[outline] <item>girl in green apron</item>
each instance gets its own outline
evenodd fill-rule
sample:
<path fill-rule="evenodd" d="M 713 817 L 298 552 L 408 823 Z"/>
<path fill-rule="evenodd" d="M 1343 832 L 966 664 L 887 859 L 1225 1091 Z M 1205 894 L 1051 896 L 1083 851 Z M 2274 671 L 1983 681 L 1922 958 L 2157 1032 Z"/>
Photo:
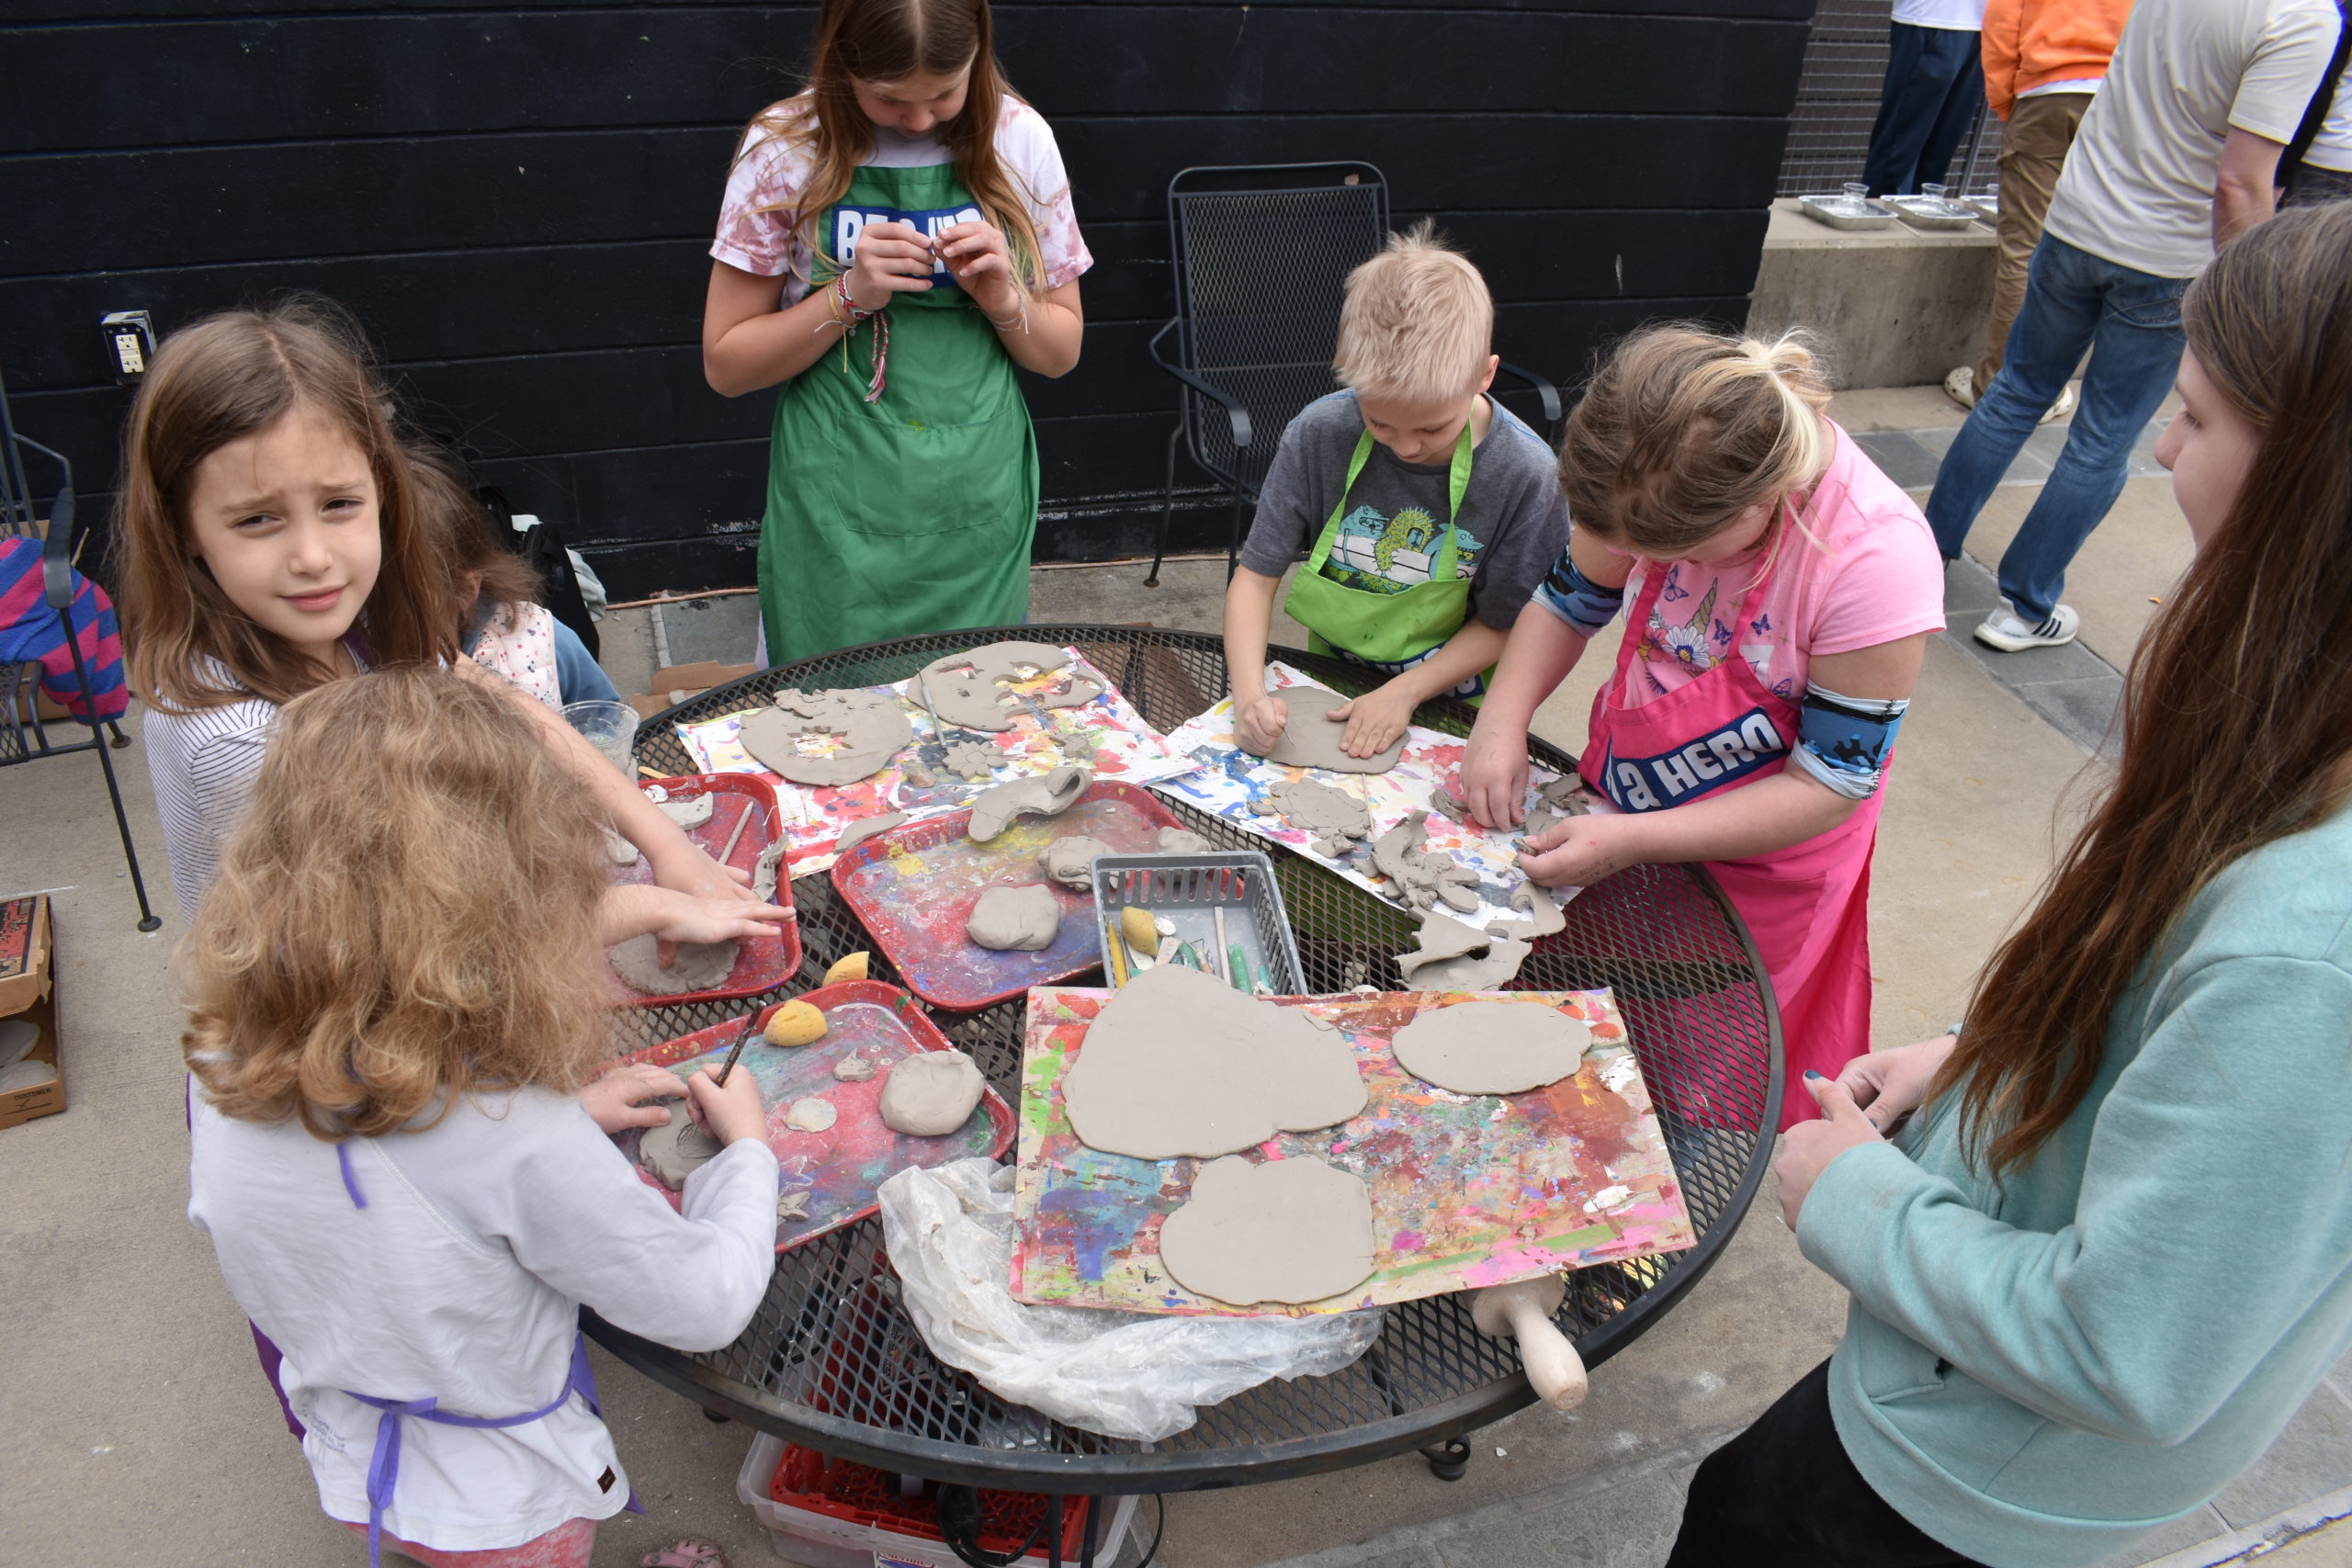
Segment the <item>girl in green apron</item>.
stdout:
<path fill-rule="evenodd" d="M 758 566 L 766 660 L 777 664 L 884 638 L 1023 620 L 1039 489 L 1035 440 L 1013 367 L 1058 377 L 1078 362 L 1083 327 L 1077 278 L 1092 262 L 1077 230 L 1060 156 L 1044 119 L 1006 88 L 993 56 L 986 0 L 826 0 L 808 88 L 755 118 L 731 171 L 715 243 L 703 338 L 706 377 L 730 397 L 779 384 Z"/>

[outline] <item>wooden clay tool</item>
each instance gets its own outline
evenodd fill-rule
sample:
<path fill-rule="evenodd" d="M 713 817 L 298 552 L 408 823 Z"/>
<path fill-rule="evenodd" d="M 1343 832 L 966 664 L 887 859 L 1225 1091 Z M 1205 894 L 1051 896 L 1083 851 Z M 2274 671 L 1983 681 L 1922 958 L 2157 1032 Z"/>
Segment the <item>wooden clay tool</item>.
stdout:
<path fill-rule="evenodd" d="M 1576 1349 L 1552 1321 L 1565 1297 L 1565 1284 L 1559 1274 L 1551 1274 L 1477 1290 L 1470 1300 L 1475 1326 L 1489 1337 L 1515 1336 L 1524 1371 L 1538 1396 L 1550 1407 L 1566 1412 L 1583 1404 L 1589 1390 L 1588 1373 Z"/>
<path fill-rule="evenodd" d="M 722 867 L 730 861 L 750 818 L 758 807 L 756 800 L 747 800 L 744 809 L 734 827 L 718 861 Z"/>

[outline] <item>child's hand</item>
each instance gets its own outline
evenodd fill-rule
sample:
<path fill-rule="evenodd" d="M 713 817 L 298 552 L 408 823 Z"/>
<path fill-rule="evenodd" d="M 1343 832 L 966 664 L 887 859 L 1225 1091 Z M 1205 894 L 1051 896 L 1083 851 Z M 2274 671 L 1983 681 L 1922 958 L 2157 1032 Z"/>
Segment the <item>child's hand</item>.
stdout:
<path fill-rule="evenodd" d="M 744 1138 L 765 1141 L 766 1121 L 754 1073 L 739 1063 L 723 1087 L 715 1082 L 709 1066 L 699 1066 L 685 1081 L 691 1102 L 700 1121 L 717 1140 L 725 1145 Z"/>
<path fill-rule="evenodd" d="M 580 1091 L 579 1099 L 601 1130 L 610 1135 L 631 1127 L 658 1127 L 668 1121 L 668 1111 L 651 1101 L 685 1095 L 686 1084 L 669 1070 L 641 1063 L 616 1067 L 594 1079 Z"/>
<path fill-rule="evenodd" d="M 1777 1190 L 1784 1223 L 1792 1233 L 1797 1229 L 1803 1205 L 1822 1172 L 1841 1154 L 1861 1145 L 1884 1142 L 1877 1126 L 1860 1111 L 1840 1083 L 1809 1070 L 1803 1081 L 1823 1111 L 1823 1119 L 1801 1122 L 1782 1134 L 1782 1148 L 1776 1164 Z"/>
<path fill-rule="evenodd" d="M 998 319 L 1007 318 L 1023 307 L 1023 294 L 1013 276 L 1007 241 L 1001 230 L 984 220 L 959 222 L 942 231 L 937 237 L 938 252 L 952 274 L 984 313 Z"/>
<path fill-rule="evenodd" d="M 935 260 L 930 241 L 910 225 L 893 221 L 869 225 L 859 231 L 848 276 L 849 295 L 861 310 L 878 310 L 888 305 L 895 293 L 929 290 Z"/>
<path fill-rule="evenodd" d="M 1237 742 L 1246 750 L 1261 757 L 1278 744 L 1287 727 L 1287 705 L 1281 697 L 1272 694 L 1266 694 L 1247 702 L 1237 701 L 1235 708 L 1235 735 Z"/>
<path fill-rule="evenodd" d="M 681 832 L 676 838 L 639 846 L 658 886 L 693 897 L 718 899 L 741 903 L 753 901 L 749 887 L 751 874 L 745 869 L 718 863 L 707 852 Z"/>
<path fill-rule="evenodd" d="M 1836 1080 L 1862 1110 L 1868 1120 L 1883 1134 L 1925 1101 L 1930 1085 L 1955 1046 L 1957 1037 L 1946 1033 L 1928 1041 L 1867 1054 L 1848 1063 Z"/>
<path fill-rule="evenodd" d="M 796 918 L 790 910 L 750 900 L 748 894 L 738 889 L 718 897 L 694 896 L 656 885 L 618 885 L 606 889 L 600 911 L 600 933 L 606 947 L 646 933 L 655 935 L 662 966 L 669 967 L 677 942 L 713 942 L 768 934 L 775 924 Z"/>
<path fill-rule="evenodd" d="M 1332 722 L 1344 721 L 1347 727 L 1340 742 L 1341 752 L 1352 757 L 1371 757 L 1385 751 L 1405 734 L 1417 704 L 1408 694 L 1399 693 L 1391 682 L 1329 710 L 1326 716 Z"/>
<path fill-rule="evenodd" d="M 1458 787 L 1471 815 L 1484 827 L 1499 829 L 1518 826 L 1525 818 L 1524 801 L 1530 780 L 1526 735 L 1482 722 L 1475 726 L 1458 774 Z"/>
<path fill-rule="evenodd" d="M 1626 818 L 1589 815 L 1567 818 L 1530 838 L 1517 862 L 1532 881 L 1545 886 L 1587 886 L 1639 861 L 1623 840 Z"/>

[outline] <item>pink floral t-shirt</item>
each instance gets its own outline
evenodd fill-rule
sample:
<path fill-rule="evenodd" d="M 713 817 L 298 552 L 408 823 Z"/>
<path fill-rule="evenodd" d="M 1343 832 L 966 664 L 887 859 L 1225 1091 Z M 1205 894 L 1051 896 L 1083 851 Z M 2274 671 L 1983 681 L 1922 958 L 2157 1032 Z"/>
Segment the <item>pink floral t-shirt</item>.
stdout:
<path fill-rule="evenodd" d="M 813 164 L 805 146 L 776 136 L 764 125 L 754 125 L 747 133 L 729 176 L 711 255 L 722 263 L 762 276 L 784 276 L 783 302 L 788 306 L 805 295 L 815 257 L 797 229 L 797 205 Z M 999 158 L 1024 197 L 1038 239 L 1046 288 L 1060 288 L 1088 270 L 1093 263 L 1076 223 L 1067 173 L 1052 132 L 1042 116 L 1026 104 L 1006 96 L 993 140 Z M 953 162 L 948 149 L 935 134 L 911 136 L 877 125 L 868 166 L 900 168 L 928 167 Z M 806 112 L 804 106 L 790 101 L 763 118 L 773 121 Z"/>

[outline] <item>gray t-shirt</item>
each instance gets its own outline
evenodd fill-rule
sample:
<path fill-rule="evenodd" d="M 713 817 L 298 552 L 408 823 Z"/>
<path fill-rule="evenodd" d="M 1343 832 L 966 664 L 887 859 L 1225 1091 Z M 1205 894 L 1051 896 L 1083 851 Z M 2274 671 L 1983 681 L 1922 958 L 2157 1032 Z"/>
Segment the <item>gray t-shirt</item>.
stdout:
<path fill-rule="evenodd" d="M 1457 575 L 1471 578 L 1474 613 L 1487 626 L 1507 631 L 1567 541 L 1568 512 L 1550 448 L 1531 428 L 1497 402 L 1487 435 L 1477 444 L 1457 526 Z M 1428 581 L 1446 527 L 1450 464 L 1405 464 L 1376 441 L 1353 488 L 1325 573 L 1362 592 L 1395 592 Z M 1308 405 L 1287 427 L 1264 481 L 1253 525 L 1239 554 L 1242 565 L 1275 578 L 1310 550 L 1336 504 L 1363 425 L 1353 392 L 1341 390 Z"/>

